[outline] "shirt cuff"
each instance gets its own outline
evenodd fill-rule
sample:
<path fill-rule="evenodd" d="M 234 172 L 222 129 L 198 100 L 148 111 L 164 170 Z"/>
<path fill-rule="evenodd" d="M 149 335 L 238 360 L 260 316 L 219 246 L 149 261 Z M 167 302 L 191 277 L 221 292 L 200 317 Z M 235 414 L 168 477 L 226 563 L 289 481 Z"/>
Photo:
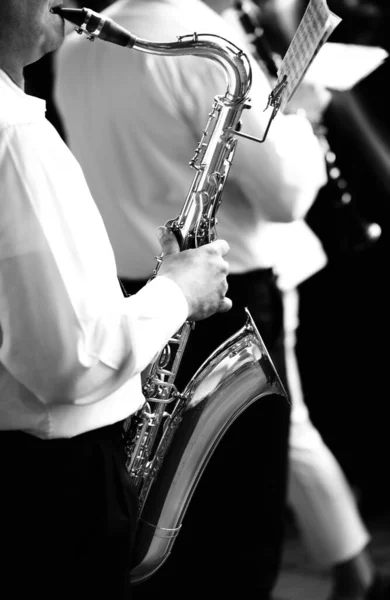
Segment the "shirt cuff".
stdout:
<path fill-rule="evenodd" d="M 171 279 L 162 275 L 156 277 L 147 283 L 137 294 L 137 298 L 138 302 L 145 301 L 149 306 L 151 299 L 159 304 L 159 313 L 165 313 L 168 319 L 172 318 L 178 329 L 187 319 L 189 312 L 189 308 L 187 300 L 179 285 Z"/>

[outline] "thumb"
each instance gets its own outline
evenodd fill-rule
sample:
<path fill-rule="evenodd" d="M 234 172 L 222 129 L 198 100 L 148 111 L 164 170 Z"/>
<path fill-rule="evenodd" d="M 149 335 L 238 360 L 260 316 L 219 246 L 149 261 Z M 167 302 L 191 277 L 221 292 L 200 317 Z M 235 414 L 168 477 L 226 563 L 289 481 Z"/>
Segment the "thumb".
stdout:
<path fill-rule="evenodd" d="M 157 227 L 156 233 L 160 243 L 163 255 L 175 254 L 180 252 L 180 248 L 177 240 L 175 234 L 171 230 L 164 226 Z"/>

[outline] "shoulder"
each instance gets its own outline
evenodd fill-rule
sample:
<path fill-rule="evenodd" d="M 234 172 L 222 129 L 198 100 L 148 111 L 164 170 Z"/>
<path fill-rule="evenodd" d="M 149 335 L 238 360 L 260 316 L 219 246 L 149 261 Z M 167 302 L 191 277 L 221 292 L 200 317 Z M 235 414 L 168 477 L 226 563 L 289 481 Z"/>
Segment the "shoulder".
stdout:
<path fill-rule="evenodd" d="M 0 69 L 0 95 L 1 99 L 0 112 L 0 131 L 4 131 L 10 129 L 12 130 L 22 125 L 34 123 L 45 120 L 46 105 L 44 100 L 27 95 L 7 78 L 4 73 Z"/>
<path fill-rule="evenodd" d="M 28 185 L 36 188 L 44 181 L 46 186 L 55 178 L 61 180 L 65 177 L 71 177 L 77 174 L 78 178 L 82 177 L 80 166 L 59 134 L 48 120 L 44 118 L 36 121 L 16 119 L 3 121 L 3 127 L 0 120 L 0 168 L 3 179 L 2 183 L 20 180 L 23 184 L 23 189 Z"/>

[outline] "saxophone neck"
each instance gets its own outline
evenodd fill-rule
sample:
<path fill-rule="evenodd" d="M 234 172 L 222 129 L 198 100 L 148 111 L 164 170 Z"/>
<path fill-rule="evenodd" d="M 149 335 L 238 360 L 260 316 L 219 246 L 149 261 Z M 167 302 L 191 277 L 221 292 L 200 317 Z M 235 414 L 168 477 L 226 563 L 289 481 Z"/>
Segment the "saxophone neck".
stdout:
<path fill-rule="evenodd" d="M 249 60 L 246 54 L 234 44 L 228 40 L 220 36 L 213 34 L 195 33 L 178 37 L 177 41 L 169 43 L 159 42 L 152 42 L 148 40 L 137 38 L 133 48 L 142 52 L 168 56 L 182 56 L 186 55 L 197 56 L 210 59 L 218 63 L 223 67 L 227 80 L 227 90 L 224 100 L 229 103 L 240 103 L 244 102 L 248 95 L 252 82 L 252 72 Z"/>
<path fill-rule="evenodd" d="M 106 16 L 87 8 L 75 9 L 56 7 L 51 11 L 61 16 L 75 25 L 78 33 L 84 33 L 91 42 L 96 38 L 147 53 L 169 56 L 192 55 L 208 58 L 217 62 L 223 67 L 226 74 L 228 85 L 225 97 L 227 102 L 241 102 L 246 98 L 251 86 L 252 78 L 251 67 L 247 56 L 234 44 L 222 37 L 211 34 L 199 34 L 195 33 L 178 37 L 175 42 L 156 42 L 139 38 Z"/>

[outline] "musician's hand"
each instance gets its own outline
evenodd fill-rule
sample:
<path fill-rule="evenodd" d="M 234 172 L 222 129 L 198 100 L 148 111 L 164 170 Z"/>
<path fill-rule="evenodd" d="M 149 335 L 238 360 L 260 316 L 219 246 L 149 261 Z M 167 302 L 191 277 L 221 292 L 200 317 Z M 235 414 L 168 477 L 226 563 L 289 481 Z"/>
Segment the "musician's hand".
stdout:
<path fill-rule="evenodd" d="M 178 243 L 174 234 L 168 228 L 158 228 L 158 235 L 161 234 L 160 240 L 163 256 L 163 261 L 158 274 L 172 279 L 180 286 L 187 300 L 189 307 L 189 313 L 188 318 L 195 321 L 204 319 L 217 312 L 227 312 L 232 306 L 231 300 L 225 297 L 228 287 L 226 278 L 229 271 L 229 265 L 223 258 L 229 250 L 229 246 L 226 241 L 222 240 L 215 241 L 196 249 L 186 250 L 180 252 Z"/>

